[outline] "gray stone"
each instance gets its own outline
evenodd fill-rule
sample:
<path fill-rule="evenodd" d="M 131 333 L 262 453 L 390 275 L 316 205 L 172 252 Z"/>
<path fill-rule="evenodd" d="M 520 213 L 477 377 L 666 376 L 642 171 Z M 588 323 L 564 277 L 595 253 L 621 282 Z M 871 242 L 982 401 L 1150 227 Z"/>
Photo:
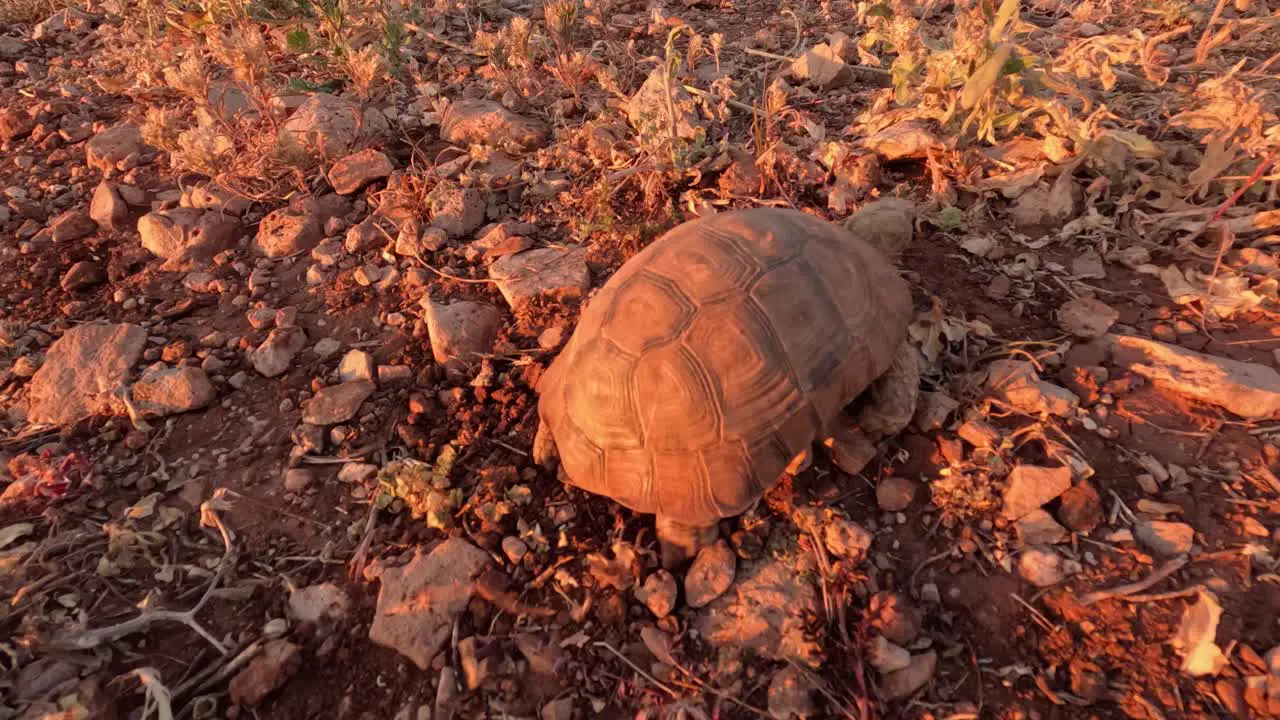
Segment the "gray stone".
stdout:
<path fill-rule="evenodd" d="M 119 230 L 125 228 L 129 214 L 129 206 L 113 184 L 103 181 L 95 189 L 90 206 L 89 215 L 93 221 L 103 228 Z"/>
<path fill-rule="evenodd" d="M 97 224 L 86 211 L 76 209 L 64 212 L 55 218 L 50 224 L 51 238 L 56 242 L 65 242 L 80 239 L 94 233 L 97 229 Z"/>
<path fill-rule="evenodd" d="M 28 421 L 34 424 L 67 425 L 92 416 L 117 414 L 124 406 L 113 396 L 113 392 L 124 385 L 129 371 L 145 350 L 147 334 L 143 328 L 130 324 L 87 324 L 70 329 L 49 348 L 44 362 L 32 378 L 28 391 Z"/>
<path fill-rule="evenodd" d="M 1038 507 L 1026 514 L 1015 522 L 1015 526 L 1020 544 L 1026 545 L 1051 545 L 1065 542 L 1069 536 L 1068 531 L 1057 522 L 1050 513 Z"/>
<path fill-rule="evenodd" d="M 369 148 L 347 156 L 335 163 L 328 173 L 328 179 L 335 192 L 342 195 L 348 195 L 356 192 L 372 181 L 388 177 L 395 170 L 390 160 L 383 152 Z"/>
<path fill-rule="evenodd" d="M 363 111 L 354 103 L 327 93 L 317 93 L 306 100 L 288 119 L 280 129 L 280 143 L 286 148 L 299 150 L 315 156 L 338 158 L 350 153 L 362 139 L 385 135 L 390 128 L 385 117 L 378 109 L 371 108 Z"/>
<path fill-rule="evenodd" d="M 1137 542 L 1154 554 L 1161 557 L 1170 557 L 1191 552 L 1193 546 L 1195 532 L 1193 527 L 1185 523 L 1153 520 L 1136 522 L 1133 528 L 1133 535 Z"/>
<path fill-rule="evenodd" d="M 132 400 L 145 417 L 162 417 L 204 408 L 210 405 L 216 397 L 216 392 L 205 371 L 196 367 L 185 366 L 152 371 L 145 374 L 132 386 Z"/>
<path fill-rule="evenodd" d="M 63 277 L 60 283 L 62 289 L 69 292 L 86 289 L 100 284 L 106 281 L 107 277 L 106 271 L 101 262 L 85 260 L 74 264 Z"/>
<path fill-rule="evenodd" d="M 584 297 L 590 286 L 590 274 L 586 263 L 584 250 L 577 249 L 541 248 L 503 257 L 495 260 L 489 269 L 490 278 L 495 280 L 501 293 L 513 309 L 520 310 L 534 300 L 540 298 L 561 300 Z"/>
<path fill-rule="evenodd" d="M 303 202 L 276 210 L 269 214 L 261 221 L 255 241 L 255 246 L 260 252 L 269 257 L 284 257 L 311 250 L 323 239 L 323 227 L 324 219 L 318 206 L 313 202 Z"/>
<path fill-rule="evenodd" d="M 356 416 L 362 403 L 372 394 L 375 388 L 371 381 L 357 380 L 323 388 L 302 405 L 302 418 L 304 422 L 316 425 L 333 425 L 345 422 Z"/>
<path fill-rule="evenodd" d="M 690 607 L 699 608 L 705 606 L 727 591 L 732 584 L 735 576 L 736 558 L 728 543 L 721 539 L 700 551 L 687 572 L 684 583 L 686 599 Z"/>
<path fill-rule="evenodd" d="M 664 569 L 658 569 L 649 575 L 642 584 L 635 589 L 636 598 L 641 602 L 658 618 L 667 617 L 675 608 L 678 591 L 675 577 L 668 571 Z"/>
<path fill-rule="evenodd" d="M 1016 520 L 1021 518 L 1061 495 L 1071 487 L 1072 481 L 1071 470 L 1066 467 L 1048 467 L 1019 464 L 1010 472 L 1006 489 L 1004 493 L 1002 515 L 1009 520 Z"/>
<path fill-rule="evenodd" d="M 444 231 L 451 237 L 467 236 L 484 224 L 487 202 L 481 191 L 473 188 L 464 188 L 448 183 L 441 183 L 434 188 L 428 196 L 432 225 Z"/>
<path fill-rule="evenodd" d="M 1227 359 L 1204 354 L 1161 342 L 1131 336 L 1111 335 L 1110 342 L 1112 360 L 1118 365 L 1146 378 L 1159 387 L 1179 395 L 1222 408 L 1248 420 L 1264 420 L 1280 415 L 1280 373 L 1270 366 Z"/>
<path fill-rule="evenodd" d="M 355 349 L 347 352 L 340 362 L 338 370 L 339 378 L 342 382 L 365 381 L 372 381 L 376 378 L 374 358 L 366 351 Z"/>
<path fill-rule="evenodd" d="M 445 366 L 446 370 L 455 374 L 463 371 L 470 365 L 479 363 L 479 355 L 492 352 L 502 321 L 502 312 L 497 308 L 485 303 L 469 301 L 460 301 L 449 304 L 438 303 L 428 297 L 421 301 L 435 361 Z"/>
<path fill-rule="evenodd" d="M 151 213 L 140 218 L 138 226 L 142 246 L 165 261 L 163 267 L 169 270 L 181 270 L 211 263 L 214 255 L 235 247 L 241 233 L 241 226 L 239 220 L 216 213 L 189 208 L 177 208 L 172 210 Z"/>
<path fill-rule="evenodd" d="M 306 346 L 307 340 L 305 332 L 296 326 L 272 330 L 266 340 L 251 354 L 251 363 L 260 374 L 267 377 L 275 377 L 287 372 L 295 356 Z"/>
<path fill-rule="evenodd" d="M 376 614 L 369 632 L 371 642 L 399 651 L 425 671 L 450 636 L 455 618 L 466 608 L 474 592 L 474 581 L 489 565 L 489 555 L 464 540 L 453 538 L 441 543 L 427 556 L 419 548 L 410 562 L 402 567 L 381 569 L 381 589 L 378 596 Z"/>
<path fill-rule="evenodd" d="M 506 149 L 516 152 L 528 152 L 545 145 L 551 132 L 546 124 L 538 120 L 519 115 L 508 110 L 499 103 L 486 100 L 459 100 L 450 104 L 441 121 L 440 127 L 441 137 L 445 140 L 461 146 L 482 145 Z"/>
<path fill-rule="evenodd" d="M 142 152 L 145 148 L 139 128 L 134 124 L 125 123 L 100 132 L 85 144 L 86 163 L 91 167 L 107 172 L 113 169 L 119 162 L 132 155 Z"/>

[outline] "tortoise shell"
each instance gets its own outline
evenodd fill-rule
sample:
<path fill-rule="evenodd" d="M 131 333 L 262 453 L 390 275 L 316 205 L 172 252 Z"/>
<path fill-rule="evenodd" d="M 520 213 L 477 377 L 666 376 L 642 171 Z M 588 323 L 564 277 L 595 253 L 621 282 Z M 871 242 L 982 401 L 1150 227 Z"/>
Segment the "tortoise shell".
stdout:
<path fill-rule="evenodd" d="M 677 226 L 624 264 L 587 304 L 572 337 L 539 382 L 539 415 L 556 446 L 569 483 L 610 497 L 634 510 L 701 527 L 742 512 L 778 479 L 793 458 L 827 433 L 842 409 L 888 368 L 905 335 L 911 310 L 910 290 L 885 255 L 838 226 L 793 210 L 753 209 L 712 215 Z"/>

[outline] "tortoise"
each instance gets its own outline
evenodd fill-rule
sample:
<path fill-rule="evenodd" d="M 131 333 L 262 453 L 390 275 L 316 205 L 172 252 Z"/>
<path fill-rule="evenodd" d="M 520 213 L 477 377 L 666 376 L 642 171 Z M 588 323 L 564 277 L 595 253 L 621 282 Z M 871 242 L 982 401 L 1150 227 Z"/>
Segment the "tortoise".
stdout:
<path fill-rule="evenodd" d="M 878 437 L 900 431 L 910 419 L 919 385 L 915 351 L 905 340 L 912 309 L 910 290 L 891 262 L 910 238 L 914 214 L 906 200 L 874 202 L 852 219 L 848 229 L 794 210 L 763 208 L 724 212 L 686 222 L 669 231 L 624 264 L 585 305 L 575 332 L 538 382 L 540 423 L 533 450 L 534 461 L 551 468 L 559 459 L 561 480 L 654 516 L 664 567 L 679 566 L 717 538 L 719 520 L 746 512 L 784 473 L 807 461 L 810 445 L 839 433 Z M 853 424 L 842 410 L 867 389 L 867 401 Z"/>

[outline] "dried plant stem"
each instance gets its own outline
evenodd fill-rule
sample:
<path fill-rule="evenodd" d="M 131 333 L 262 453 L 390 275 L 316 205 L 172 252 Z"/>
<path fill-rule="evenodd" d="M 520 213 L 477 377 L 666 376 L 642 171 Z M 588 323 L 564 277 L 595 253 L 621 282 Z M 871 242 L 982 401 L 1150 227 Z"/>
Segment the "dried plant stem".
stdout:
<path fill-rule="evenodd" d="M 1184 554 L 1172 559 L 1157 569 L 1149 576 L 1142 580 L 1108 589 L 1091 592 L 1080 598 L 1079 603 L 1087 606 L 1107 598 L 1121 598 L 1141 592 L 1160 582 L 1187 565 L 1190 556 Z"/>
<path fill-rule="evenodd" d="M 207 502 L 202 508 L 202 516 L 209 519 L 218 529 L 224 543 L 224 552 L 217 571 L 202 596 L 192 608 L 184 611 L 162 610 L 147 610 L 132 619 L 112 625 L 62 637 L 54 642 L 54 646 L 63 649 L 91 649 L 124 637 L 149 630 L 154 624 L 167 622 L 185 624 L 212 645 L 220 654 L 225 655 L 228 649 L 198 622 L 196 615 L 205 605 L 232 564 L 233 549 L 229 531 Z"/>
<path fill-rule="evenodd" d="M 1210 51 L 1209 41 L 1214 27 L 1217 23 L 1225 7 L 1227 0 L 1218 0 L 1196 47 L 1195 60 L 1196 64 L 1202 64 L 1206 61 L 1208 52 Z"/>

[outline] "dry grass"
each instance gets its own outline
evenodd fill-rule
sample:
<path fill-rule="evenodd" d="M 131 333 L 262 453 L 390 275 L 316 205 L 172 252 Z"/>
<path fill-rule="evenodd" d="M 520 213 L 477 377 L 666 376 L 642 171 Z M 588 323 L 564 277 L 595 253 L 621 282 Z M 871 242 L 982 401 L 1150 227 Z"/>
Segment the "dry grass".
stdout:
<path fill-rule="evenodd" d="M 12 23 L 20 23 L 37 22 L 47 17 L 58 10 L 72 6 L 76 3 L 65 0 L 0 0 L 0 25 L 8 25 Z"/>

